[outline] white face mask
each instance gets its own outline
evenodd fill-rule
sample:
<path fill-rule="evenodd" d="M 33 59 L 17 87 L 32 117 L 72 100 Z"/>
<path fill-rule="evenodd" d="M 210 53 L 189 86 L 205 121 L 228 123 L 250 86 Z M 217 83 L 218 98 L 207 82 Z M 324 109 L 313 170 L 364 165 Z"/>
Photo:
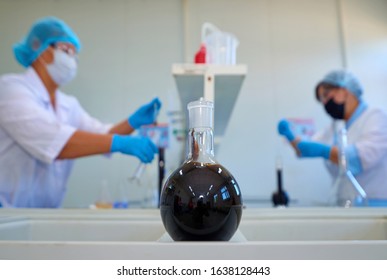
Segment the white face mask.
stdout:
<path fill-rule="evenodd" d="M 70 55 L 63 51 L 64 50 L 56 49 L 54 51 L 54 59 L 52 63 L 47 65 L 47 70 L 54 82 L 59 86 L 64 85 L 68 83 L 73 79 L 74 79 L 77 73 L 77 62 L 76 57 Z"/>

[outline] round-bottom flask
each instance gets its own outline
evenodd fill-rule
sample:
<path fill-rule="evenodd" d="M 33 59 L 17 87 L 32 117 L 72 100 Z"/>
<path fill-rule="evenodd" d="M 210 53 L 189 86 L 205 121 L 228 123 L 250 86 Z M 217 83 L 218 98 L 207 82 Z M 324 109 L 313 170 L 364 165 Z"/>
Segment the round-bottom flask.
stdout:
<path fill-rule="evenodd" d="M 215 161 L 213 149 L 213 103 L 202 99 L 188 104 L 189 118 L 189 130 L 188 141 L 189 147 L 186 161 L 176 170 L 170 176 L 166 181 L 162 190 L 160 201 L 160 210 L 163 223 L 170 236 L 176 241 L 200 240 L 205 241 L 228 241 L 235 233 L 239 225 L 242 214 L 242 199 L 239 187 L 235 179 L 227 169 Z"/>

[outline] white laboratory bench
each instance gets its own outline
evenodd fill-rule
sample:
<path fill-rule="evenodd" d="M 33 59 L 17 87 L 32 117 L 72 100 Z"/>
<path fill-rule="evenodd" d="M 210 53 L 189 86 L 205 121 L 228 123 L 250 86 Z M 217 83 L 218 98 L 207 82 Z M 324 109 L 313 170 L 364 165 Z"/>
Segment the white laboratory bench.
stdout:
<path fill-rule="evenodd" d="M 239 229 L 230 242 L 173 242 L 165 232 L 158 209 L 99 210 L 83 209 L 55 209 L 50 210 L 34 209 L 0 209 L 0 259 L 104 259 L 240 259 L 351 259 L 387 259 L 387 208 L 360 208 L 354 209 L 315 208 L 246 208 L 243 213 Z"/>

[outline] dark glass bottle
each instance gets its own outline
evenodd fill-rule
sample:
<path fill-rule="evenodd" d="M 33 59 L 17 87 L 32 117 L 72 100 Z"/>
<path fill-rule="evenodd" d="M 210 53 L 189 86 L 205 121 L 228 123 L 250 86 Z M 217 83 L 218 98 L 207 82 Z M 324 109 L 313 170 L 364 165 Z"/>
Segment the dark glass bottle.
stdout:
<path fill-rule="evenodd" d="M 161 193 L 160 206 L 162 221 L 169 235 L 176 241 L 227 241 L 233 236 L 239 225 L 242 213 L 242 199 L 239 187 L 235 179 L 227 169 L 215 161 L 213 146 L 213 103 L 202 99 L 188 104 L 189 118 L 188 151 L 186 159 L 182 166 L 172 173 L 165 183 Z"/>

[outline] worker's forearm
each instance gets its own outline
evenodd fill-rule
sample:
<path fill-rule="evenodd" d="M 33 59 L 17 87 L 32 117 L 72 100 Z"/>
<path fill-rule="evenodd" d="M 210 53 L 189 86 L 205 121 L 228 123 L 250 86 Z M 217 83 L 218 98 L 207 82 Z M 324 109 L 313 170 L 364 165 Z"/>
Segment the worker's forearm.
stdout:
<path fill-rule="evenodd" d="M 338 160 L 339 154 L 338 148 L 336 146 L 332 146 L 330 150 L 329 159 L 332 163 L 337 164 L 338 164 Z M 290 142 L 291 145 L 294 149 L 297 155 L 300 156 L 300 152 L 297 146 L 298 144 L 301 140 L 298 136 L 297 138 Z"/>
<path fill-rule="evenodd" d="M 77 130 L 70 138 L 56 159 L 70 159 L 99 154 L 109 153 L 110 151 L 112 140 L 113 134 L 99 134 L 82 131 Z"/>
<path fill-rule="evenodd" d="M 298 156 L 300 155 L 300 151 L 298 150 L 297 145 L 301 140 L 299 137 L 296 137 L 294 140 L 289 142 L 295 151 Z"/>
<path fill-rule="evenodd" d="M 109 131 L 110 134 L 115 134 L 126 135 L 131 133 L 135 130 L 129 125 L 128 120 L 125 119 L 119 123 L 113 126 Z"/>
<path fill-rule="evenodd" d="M 332 146 L 331 150 L 330 151 L 330 161 L 336 164 L 338 164 L 339 152 L 337 147 L 336 146 Z"/>

